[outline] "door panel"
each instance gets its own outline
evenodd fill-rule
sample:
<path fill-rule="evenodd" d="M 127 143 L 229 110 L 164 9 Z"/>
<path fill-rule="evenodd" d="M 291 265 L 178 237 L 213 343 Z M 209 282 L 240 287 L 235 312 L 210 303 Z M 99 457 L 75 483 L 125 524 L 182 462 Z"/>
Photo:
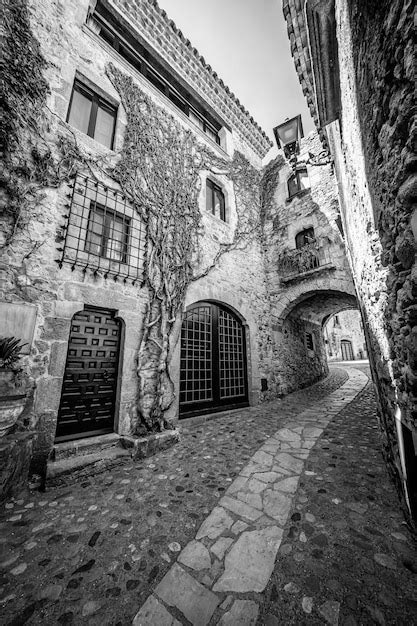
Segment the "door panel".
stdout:
<path fill-rule="evenodd" d="M 355 359 L 354 358 L 353 351 L 351 342 L 348 340 L 342 340 L 341 342 L 342 360 L 350 361 Z"/>
<path fill-rule="evenodd" d="M 227 311 L 219 309 L 219 325 L 218 329 L 219 349 L 219 369 L 220 399 L 240 397 L 245 395 L 245 364 L 243 352 L 244 348 L 243 337 L 243 328 L 236 319 Z"/>
<path fill-rule="evenodd" d="M 213 397 L 212 372 L 212 319 L 210 306 L 199 306 L 187 312 L 184 319 L 182 329 L 181 368 L 180 401 L 186 404 L 203 401 L 211 401 Z"/>
<path fill-rule="evenodd" d="M 182 327 L 181 346 L 180 414 L 180 418 L 229 408 L 233 405 L 240 406 L 247 405 L 247 388 L 245 338 L 244 327 L 238 318 L 226 309 L 212 303 L 201 302 L 188 309 L 185 314 Z"/>
<path fill-rule="evenodd" d="M 71 439 L 113 431 L 120 341 L 120 322 L 114 319 L 114 315 L 111 311 L 90 310 L 86 309 L 74 315 L 72 322 L 60 405 L 58 416 L 56 438 Z"/>

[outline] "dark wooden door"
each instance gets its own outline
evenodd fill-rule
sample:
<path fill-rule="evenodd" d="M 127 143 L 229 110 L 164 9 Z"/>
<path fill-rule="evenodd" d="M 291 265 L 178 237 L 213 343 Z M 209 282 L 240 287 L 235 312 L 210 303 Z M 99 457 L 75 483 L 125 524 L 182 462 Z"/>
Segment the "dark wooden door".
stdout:
<path fill-rule="evenodd" d="M 341 343 L 342 360 L 350 361 L 355 359 L 354 358 L 353 351 L 351 342 L 348 340 L 342 340 Z"/>
<path fill-rule="evenodd" d="M 181 344 L 180 407 L 180 418 L 241 406 L 248 405 L 245 339 L 245 330 L 240 320 L 229 310 L 213 303 L 201 302 L 189 308 L 185 314 L 182 327 Z"/>
<path fill-rule="evenodd" d="M 73 439 L 112 432 L 114 428 L 114 419 L 120 340 L 120 322 L 114 318 L 114 312 L 95 309 L 87 309 L 73 315 L 60 405 L 58 416 L 56 438 L 61 439 Z"/>

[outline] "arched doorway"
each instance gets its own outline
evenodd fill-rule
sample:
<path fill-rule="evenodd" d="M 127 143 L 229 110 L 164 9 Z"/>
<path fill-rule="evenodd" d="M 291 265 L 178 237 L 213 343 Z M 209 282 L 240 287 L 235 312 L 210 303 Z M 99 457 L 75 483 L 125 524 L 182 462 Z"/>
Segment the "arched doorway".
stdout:
<path fill-rule="evenodd" d="M 341 346 L 342 360 L 346 361 L 350 361 L 354 360 L 352 345 L 351 341 L 347 340 L 341 340 Z"/>
<path fill-rule="evenodd" d="M 115 311 L 87 307 L 82 311 L 75 313 L 72 319 L 60 405 L 58 413 L 56 437 L 58 441 L 75 439 L 113 432 L 115 411 L 120 346 L 121 322 L 115 318 Z"/>
<path fill-rule="evenodd" d="M 238 316 L 222 305 L 211 302 L 199 302 L 190 306 L 185 313 L 182 326 L 181 341 L 180 402 L 180 418 L 248 405 L 247 373 L 245 328 Z"/>

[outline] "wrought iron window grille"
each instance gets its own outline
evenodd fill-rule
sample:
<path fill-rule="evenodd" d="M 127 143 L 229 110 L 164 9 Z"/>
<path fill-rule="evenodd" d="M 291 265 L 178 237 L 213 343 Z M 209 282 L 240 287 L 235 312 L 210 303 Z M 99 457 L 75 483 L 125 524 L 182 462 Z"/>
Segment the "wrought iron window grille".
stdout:
<path fill-rule="evenodd" d="M 71 265 L 71 269 L 80 268 L 86 273 L 90 271 L 95 275 L 101 275 L 105 278 L 112 277 L 116 282 L 119 278 L 126 283 L 130 281 L 134 284 L 142 284 L 146 241 L 145 227 L 140 217 L 127 197 L 120 191 L 109 187 L 94 179 L 78 173 L 74 179 L 68 198 L 66 220 L 62 230 L 63 247 L 58 249 L 62 256 L 57 261 L 61 268 L 65 262 Z"/>

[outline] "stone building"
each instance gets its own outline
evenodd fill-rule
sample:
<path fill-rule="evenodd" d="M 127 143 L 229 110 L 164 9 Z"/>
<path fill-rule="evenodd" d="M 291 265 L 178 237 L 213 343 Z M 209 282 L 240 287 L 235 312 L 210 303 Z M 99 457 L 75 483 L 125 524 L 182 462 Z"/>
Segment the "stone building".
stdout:
<path fill-rule="evenodd" d="M 367 358 L 367 349 L 364 335 L 362 322 L 358 311 L 342 311 L 341 313 L 332 315 L 325 323 L 323 330 L 327 356 L 329 361 L 338 361 L 361 360 Z"/>
<path fill-rule="evenodd" d="M 178 419 L 261 402 L 318 380 L 328 372 L 321 325 L 325 317 L 356 305 L 355 291 L 343 249 L 335 175 L 331 167 L 305 167 L 293 174 L 281 157 L 262 170 L 262 160 L 272 143 L 234 95 L 153 0 L 83 0 L 75 4 L 57 0 L 11 0 L 7 5 L 6 59 L 9 63 L 6 127 L 6 209 L 3 215 L 1 337 L 16 337 L 25 342 L 21 373 L 8 381 L 8 392 L 24 401 L 23 412 L 5 430 L 1 442 L 1 492 L 17 491 L 33 473 L 56 480 L 67 472 L 117 463 L 125 454 L 142 457 L 176 441 Z M 316 134 L 304 140 L 306 152 L 319 144 Z"/>
<path fill-rule="evenodd" d="M 416 320 L 415 255 L 416 221 L 415 214 L 416 180 L 413 144 L 415 140 L 414 81 L 415 56 L 412 31 L 413 3 L 407 0 L 361 2 L 357 0 L 283 0 L 283 10 L 287 23 L 291 50 L 303 91 L 325 148 L 330 148 L 338 181 L 343 227 L 346 234 L 346 246 L 364 322 L 372 371 L 378 395 L 385 456 L 409 518 L 417 516 L 416 362 Z"/>
<path fill-rule="evenodd" d="M 17 37 L 31 39 L 35 71 L 45 79 L 45 102 L 36 103 L 44 109 L 45 121 L 33 119 L 43 140 L 40 148 L 23 122 L 17 133 L 21 150 L 31 144 L 24 166 L 35 168 L 33 150 L 44 150 L 56 164 L 52 178 L 38 183 L 42 192 L 30 206 L 21 227 L 6 214 L 6 239 L 3 257 L 3 336 L 17 336 L 27 343 L 24 367 L 29 393 L 18 431 L 3 439 L 5 492 L 16 479 L 16 474 L 27 475 L 27 459 L 32 458 L 30 471 L 43 474 L 47 458 L 60 459 L 87 450 L 92 454 L 106 449 L 110 462 L 125 451 L 119 449 L 120 437 L 168 429 L 141 442 L 137 454 L 146 454 L 177 436 L 171 425 L 181 416 L 256 403 L 261 400 L 261 376 L 266 378 L 272 353 L 268 324 L 269 310 L 260 239 L 249 235 L 259 217 L 259 180 L 262 160 L 272 143 L 226 86 L 155 2 L 69 2 L 34 0 L 28 3 L 30 24 L 25 22 L 26 2 L 9 3 L 10 51 Z M 156 209 L 141 210 L 145 201 L 126 179 L 129 150 L 137 150 L 134 160 L 144 155 L 143 144 L 135 145 L 135 116 L 140 109 L 138 123 L 155 161 L 141 161 L 142 172 L 153 178 L 145 183 Z M 188 274 L 187 255 L 193 264 L 193 275 Z M 181 308 L 186 309 L 181 339 Z M 24 104 L 33 94 L 19 94 Z M 178 215 L 173 210 L 177 196 Z M 157 222 L 163 214 L 167 223 Z M 277 392 L 270 383 L 269 394 Z M 8 161 L 13 175 L 14 161 Z"/>

